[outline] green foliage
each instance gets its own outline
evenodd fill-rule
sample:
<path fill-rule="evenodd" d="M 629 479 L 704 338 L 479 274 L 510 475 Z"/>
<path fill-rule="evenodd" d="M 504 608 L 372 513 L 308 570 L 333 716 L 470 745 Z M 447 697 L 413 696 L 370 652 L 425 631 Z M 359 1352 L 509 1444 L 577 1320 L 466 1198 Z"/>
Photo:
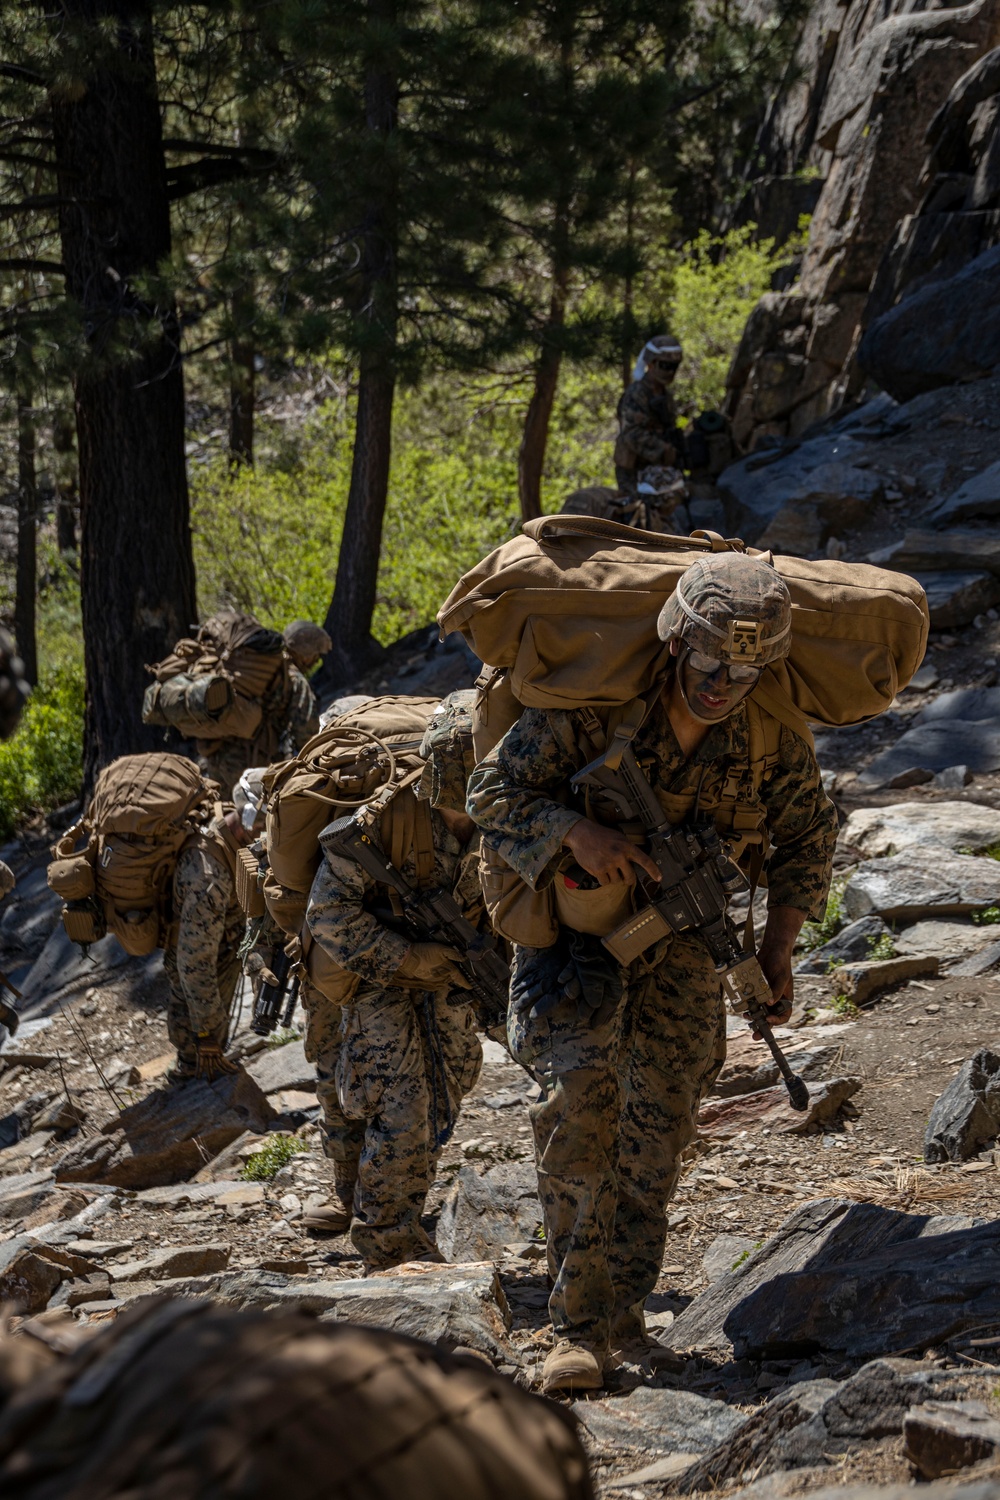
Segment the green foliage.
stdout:
<path fill-rule="evenodd" d="M 283 1028 L 272 1033 L 267 1037 L 266 1048 L 276 1050 L 299 1040 L 300 1036 L 299 1032 L 291 1028 Z"/>
<path fill-rule="evenodd" d="M 1000 907 L 992 906 L 972 914 L 972 921 L 979 925 L 991 925 L 1000 924 Z"/>
<path fill-rule="evenodd" d="M 295 1154 L 306 1152 L 310 1149 L 305 1142 L 295 1137 L 278 1134 L 270 1138 L 261 1149 L 249 1156 L 242 1171 L 242 1180 L 263 1182 L 272 1180 L 279 1171 L 290 1162 Z"/>
<path fill-rule="evenodd" d="M 868 958 L 874 961 L 884 961 L 897 957 L 893 937 L 889 931 L 877 937 L 873 936 L 868 939 Z"/>
<path fill-rule="evenodd" d="M 803 926 L 800 936 L 800 944 L 807 951 L 811 951 L 831 940 L 844 924 L 843 895 L 846 884 L 845 877 L 832 881 L 826 909 L 823 918 L 818 922 L 807 921 Z"/>
<path fill-rule="evenodd" d="M 859 1009 L 852 997 L 842 993 L 838 993 L 831 998 L 830 1007 L 835 1013 L 847 1019 L 854 1019 L 859 1013 Z"/>
<path fill-rule="evenodd" d="M 9 839 L 31 813 L 49 811 L 77 796 L 81 784 L 84 700 L 84 678 L 79 623 L 79 593 L 74 579 L 64 570 L 57 571 L 53 585 L 39 601 L 38 622 L 40 682 L 27 703 L 20 724 L 11 739 L 0 744 L 0 838 Z"/>
<path fill-rule="evenodd" d="M 1000 861 L 1000 843 L 996 843 L 986 847 L 981 852 L 983 857 L 987 857 L 996 860 Z"/>

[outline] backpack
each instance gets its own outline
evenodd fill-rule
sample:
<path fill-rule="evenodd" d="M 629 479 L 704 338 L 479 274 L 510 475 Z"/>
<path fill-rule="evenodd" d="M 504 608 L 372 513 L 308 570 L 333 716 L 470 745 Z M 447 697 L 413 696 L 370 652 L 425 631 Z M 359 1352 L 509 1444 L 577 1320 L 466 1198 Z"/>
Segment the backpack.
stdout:
<path fill-rule="evenodd" d="M 111 931 L 128 954 L 142 957 L 172 941 L 172 881 L 180 851 L 205 828 L 217 807 L 217 786 L 203 778 L 193 762 L 177 754 L 155 753 L 120 757 L 98 776 L 88 812 L 52 849 L 54 858 L 48 869 L 48 885 L 64 899 L 63 924 L 70 939 L 88 945 Z M 81 832 L 88 834 L 85 847 L 74 854 L 74 846 Z"/>
<path fill-rule="evenodd" d="M 788 657 L 767 667 L 747 707 L 750 735 L 747 775 L 725 791 L 713 818 L 740 862 L 758 879 L 768 843 L 756 794 L 779 753 L 782 725 L 812 744 L 809 720 L 831 725 L 851 724 L 883 712 L 921 664 L 930 622 L 924 592 L 913 578 L 868 566 L 760 553 L 712 533 L 696 532 L 689 538 L 645 534 L 607 521 L 560 515 L 529 522 L 521 535 L 498 548 L 460 580 L 437 616 L 443 633 L 458 629 L 488 667 L 480 678 L 474 716 L 475 754 L 482 759 L 528 706 L 588 710 L 587 759 L 602 752 L 606 739 L 663 679 L 670 649 L 655 633 L 658 613 L 693 557 L 705 551 L 744 550 L 772 562 L 789 587 L 793 604 L 793 642 Z M 494 927 L 513 941 L 541 948 L 555 942 L 566 899 L 557 882 L 534 892 L 485 844 L 480 870 L 484 896 Z M 602 903 L 601 925 L 608 931 L 628 914 L 608 911 L 606 892 L 580 893 L 577 905 Z M 678 804 L 665 809 L 673 822 L 681 822 L 691 809 Z"/>
<path fill-rule="evenodd" d="M 254 617 L 234 611 L 222 611 L 204 622 L 195 638 L 180 639 L 169 656 L 146 669 L 156 678 L 145 691 L 142 722 L 173 727 L 186 737 L 213 740 L 235 739 L 260 740 L 263 757 L 268 758 L 276 752 L 281 725 L 290 695 L 287 658 L 281 635 L 261 625 Z"/>

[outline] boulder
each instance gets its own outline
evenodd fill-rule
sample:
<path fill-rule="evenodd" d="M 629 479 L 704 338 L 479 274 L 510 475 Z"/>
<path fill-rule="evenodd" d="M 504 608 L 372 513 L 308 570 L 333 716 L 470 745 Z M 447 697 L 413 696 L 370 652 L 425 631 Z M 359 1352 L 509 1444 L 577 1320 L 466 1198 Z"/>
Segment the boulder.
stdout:
<path fill-rule="evenodd" d="M 54 1175 L 50 1170 L 18 1173 L 0 1179 L 0 1220 L 15 1221 L 26 1217 L 41 1207 L 52 1194 Z"/>
<path fill-rule="evenodd" d="M 941 969 L 952 973 L 957 972 L 956 963 L 968 961 L 970 957 L 977 958 L 981 952 L 997 944 L 996 934 L 989 925 L 977 925 L 970 921 L 929 919 L 915 924 L 895 934 L 893 939 L 896 952 L 901 956 L 931 954 L 939 959 Z"/>
<path fill-rule="evenodd" d="M 937 387 L 980 378 L 1000 366 L 1000 247 L 994 247 L 975 258 L 957 274 L 922 287 L 873 321 L 861 340 L 857 357 L 862 368 L 899 402 Z"/>
<path fill-rule="evenodd" d="M 143 1260 L 128 1262 L 110 1268 L 109 1274 L 114 1281 L 158 1280 L 214 1274 L 227 1268 L 232 1246 L 224 1244 L 181 1245 L 162 1247 Z"/>
<path fill-rule="evenodd" d="M 995 462 L 966 481 L 950 494 L 926 511 L 923 518 L 932 524 L 942 526 L 952 526 L 962 521 L 1000 515 L 1000 462 Z"/>
<path fill-rule="evenodd" d="M 993 939 L 980 950 L 956 964 L 949 966 L 949 974 L 959 977 L 979 977 L 995 970 L 1000 964 L 1000 941 Z"/>
<path fill-rule="evenodd" d="M 775 1276 L 736 1304 L 725 1319 L 724 1328 L 738 1357 L 763 1358 L 819 1350 L 855 1359 L 870 1358 L 902 1349 L 917 1351 L 941 1344 L 967 1330 L 1000 1322 L 1000 1220 L 967 1229 L 890 1245 L 877 1252 L 870 1243 L 859 1246 L 859 1259 L 830 1267 L 813 1260 L 804 1270 Z"/>
<path fill-rule="evenodd" d="M 950 691 L 942 694 L 923 707 L 915 717 L 914 724 L 920 726 L 941 723 L 951 724 L 986 723 L 996 729 L 1000 721 L 1000 687 L 977 687 Z"/>
<path fill-rule="evenodd" d="M 964 1161 L 974 1156 L 1000 1133 L 1000 1056 L 983 1047 L 964 1063 L 956 1076 L 936 1101 L 931 1112 L 924 1139 L 924 1157 L 927 1162 Z"/>
<path fill-rule="evenodd" d="M 316 1065 L 308 1061 L 304 1053 L 304 1041 L 297 1040 L 278 1047 L 269 1047 L 254 1057 L 247 1067 L 247 1071 L 265 1095 L 285 1090 L 309 1090 L 315 1092 L 316 1084 Z"/>
<path fill-rule="evenodd" d="M 52 1295 L 63 1281 L 79 1275 L 87 1275 L 92 1269 L 88 1262 L 60 1247 L 41 1243 L 25 1234 L 14 1238 L 0 1246 L 0 1302 L 9 1303 L 20 1313 L 35 1313 L 45 1308 Z"/>
<path fill-rule="evenodd" d="M 687 1453 L 696 1456 L 731 1438 L 746 1423 L 745 1415 L 722 1401 L 708 1398 L 688 1391 L 639 1387 L 624 1397 L 574 1402 L 572 1409 L 594 1443 L 618 1453 L 623 1449 L 653 1454 Z"/>
<path fill-rule="evenodd" d="M 1000 1455 L 1000 1423 L 980 1401 L 968 1400 L 955 1402 L 929 1401 L 913 1407 L 906 1413 L 903 1426 L 904 1456 L 913 1466 L 920 1478 L 933 1480 Z"/>
<path fill-rule="evenodd" d="M 924 1232 L 929 1222 L 926 1216 L 910 1215 L 878 1206 L 841 1199 L 824 1199 L 810 1202 L 795 1210 L 769 1239 L 736 1269 L 726 1273 L 685 1308 L 661 1337 L 673 1349 L 725 1347 L 729 1341 L 723 1325 L 733 1309 L 760 1288 L 766 1288 L 808 1266 L 817 1270 L 845 1266 L 884 1246 L 911 1241 Z"/>
<path fill-rule="evenodd" d="M 685 1472 L 677 1486 L 679 1492 L 710 1491 L 745 1475 L 760 1476 L 786 1471 L 842 1464 L 844 1454 L 856 1454 L 859 1444 L 900 1434 L 912 1403 L 934 1395 L 963 1394 L 962 1376 L 905 1359 L 883 1359 L 868 1364 L 842 1384 L 825 1378 L 802 1382 L 776 1395 L 716 1448 Z"/>
<path fill-rule="evenodd" d="M 142 1189 L 172 1183 L 191 1177 L 205 1162 L 248 1129 L 265 1130 L 276 1114 L 256 1083 L 243 1070 L 210 1083 L 199 1080 L 157 1091 L 109 1119 L 96 1135 L 73 1144 L 55 1164 L 58 1181 L 94 1181 Z"/>
<path fill-rule="evenodd" d="M 969 624 L 979 615 L 1000 603 L 1000 577 L 990 572 L 965 570 L 957 571 L 920 571 L 913 574 L 926 592 L 931 628 L 936 630 L 960 628 Z"/>
<path fill-rule="evenodd" d="M 885 807 L 859 808 L 851 812 L 841 831 L 841 841 L 869 859 L 887 857 L 910 848 L 921 849 L 931 845 L 962 853 L 979 853 L 994 845 L 1000 845 L 1000 810 L 971 802 L 942 801 L 919 803 L 899 803 Z"/>
<path fill-rule="evenodd" d="M 804 1113 L 791 1109 L 784 1084 L 724 1099 L 710 1099 L 703 1103 L 698 1114 L 698 1132 L 714 1139 L 731 1139 L 742 1131 L 764 1124 L 782 1134 L 812 1134 L 825 1124 L 832 1123 L 862 1086 L 860 1078 L 833 1078 L 808 1083 L 809 1105 Z"/>
<path fill-rule="evenodd" d="M 969 573 L 987 572 L 1000 576 L 1000 538 L 992 531 L 907 531 L 901 540 L 870 554 L 869 561 L 877 566 L 913 573 L 933 572 L 945 569 L 954 569 Z"/>
<path fill-rule="evenodd" d="M 948 770 L 960 762 L 967 772 L 989 773 L 1000 768 L 1000 720 L 977 722 L 934 720 L 909 729 L 891 746 L 874 757 L 858 778 L 859 787 L 868 790 L 894 786 L 902 787 L 932 780 L 935 772 Z"/>
<path fill-rule="evenodd" d="M 884 936 L 890 933 L 890 929 L 880 917 L 873 914 L 858 919 L 850 923 L 828 942 L 810 951 L 796 966 L 795 973 L 801 975 L 828 973 L 833 966 L 867 959 L 873 946 Z"/>
<path fill-rule="evenodd" d="M 507 1342 L 509 1311 L 493 1264 L 474 1264 L 458 1266 L 409 1263 L 390 1272 L 354 1280 L 323 1280 L 253 1271 L 232 1274 L 221 1279 L 218 1296 L 224 1301 L 240 1307 L 254 1306 L 274 1310 L 299 1309 L 317 1314 L 321 1320 L 345 1321 L 401 1332 L 447 1348 L 472 1347 L 494 1358 L 509 1358 L 512 1354 Z"/>
<path fill-rule="evenodd" d="M 532 1162 L 501 1162 L 480 1176 L 470 1164 L 461 1167 L 441 1209 L 436 1236 L 439 1250 L 451 1262 L 483 1261 L 501 1253 L 505 1244 L 535 1239 L 543 1220 L 535 1168 Z"/>
<path fill-rule="evenodd" d="M 850 963 L 838 969 L 836 979 L 838 990 L 860 1007 L 875 995 L 893 986 L 913 979 L 936 976 L 939 968 L 938 954 L 925 953 L 916 955 L 900 956 L 885 960 Z"/>
<path fill-rule="evenodd" d="M 714 1282 L 744 1260 L 755 1247 L 756 1242 L 744 1236 L 732 1234 L 720 1234 L 715 1237 L 702 1257 L 702 1266 L 708 1281 Z"/>
<path fill-rule="evenodd" d="M 986 857 L 944 853 L 930 861 L 913 849 L 902 853 L 865 862 L 854 871 L 844 890 L 843 903 L 845 913 L 853 920 L 875 912 L 888 921 L 914 921 L 926 916 L 961 916 L 1000 904 L 1000 862 Z"/>
<path fill-rule="evenodd" d="M 769 1089 L 780 1081 L 777 1065 L 763 1041 L 754 1041 L 749 1030 L 745 1028 L 728 1039 L 726 1063 L 712 1090 L 712 1097 L 725 1099 Z M 819 1079 L 836 1062 L 840 1049 L 835 1043 L 819 1044 L 812 1037 L 778 1028 L 776 1036 L 797 1073 L 806 1080 Z"/>

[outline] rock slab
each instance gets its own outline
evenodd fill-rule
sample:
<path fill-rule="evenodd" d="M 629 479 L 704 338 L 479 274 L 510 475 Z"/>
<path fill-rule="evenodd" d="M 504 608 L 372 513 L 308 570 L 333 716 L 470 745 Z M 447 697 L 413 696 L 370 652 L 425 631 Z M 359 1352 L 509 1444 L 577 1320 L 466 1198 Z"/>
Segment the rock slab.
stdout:
<path fill-rule="evenodd" d="M 977 1401 L 927 1402 L 909 1409 L 904 1420 L 904 1454 L 921 1478 L 933 1480 L 997 1456 L 1000 1451 L 1000 1424 L 983 1404 Z"/>
<path fill-rule="evenodd" d="M 316 1066 L 305 1058 L 304 1041 L 297 1040 L 278 1047 L 269 1047 L 254 1057 L 247 1066 L 247 1071 L 265 1095 L 285 1090 L 316 1090 Z"/>
<path fill-rule="evenodd" d="M 732 1437 L 745 1424 L 746 1416 L 725 1403 L 682 1390 L 639 1387 L 623 1398 L 574 1402 L 572 1410 L 596 1443 L 618 1450 L 624 1448 L 655 1454 L 685 1453 L 701 1454 Z"/>
<path fill-rule="evenodd" d="M 983 1047 L 964 1063 L 956 1076 L 938 1098 L 932 1109 L 924 1139 L 924 1159 L 930 1163 L 969 1160 L 1000 1133 L 1000 1056 Z"/>
<path fill-rule="evenodd" d="M 853 920 L 875 913 L 888 921 L 916 921 L 923 917 L 963 916 L 1000 904 L 1000 861 L 978 856 L 944 853 L 930 860 L 911 850 L 899 854 L 865 862 L 856 869 L 845 889 L 843 899 L 845 913 Z"/>
<path fill-rule="evenodd" d="M 506 1244 L 535 1238 L 543 1221 L 535 1167 L 531 1162 L 504 1162 L 496 1165 L 480 1176 L 470 1164 L 461 1168 L 441 1209 L 436 1238 L 441 1253 L 451 1262 L 483 1261 L 501 1252 Z"/>
<path fill-rule="evenodd" d="M 942 801 L 923 803 L 899 803 L 885 807 L 855 809 L 850 814 L 841 832 L 840 839 L 868 859 L 888 857 L 910 849 L 924 849 L 930 844 L 956 853 L 978 853 L 1000 842 L 1000 811 L 977 803 Z"/>

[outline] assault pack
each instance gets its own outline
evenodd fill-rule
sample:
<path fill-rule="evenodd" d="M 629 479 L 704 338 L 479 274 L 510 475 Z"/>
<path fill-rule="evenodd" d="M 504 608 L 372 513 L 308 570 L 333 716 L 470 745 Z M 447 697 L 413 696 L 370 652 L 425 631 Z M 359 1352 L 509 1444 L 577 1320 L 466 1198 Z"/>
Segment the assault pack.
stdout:
<path fill-rule="evenodd" d="M 100 940 L 110 931 L 129 955 L 144 956 L 173 941 L 172 880 L 181 849 L 202 834 L 219 807 L 217 785 L 203 778 L 193 761 L 175 754 L 153 753 L 121 757 L 99 774 L 87 813 L 53 847 L 47 874 L 49 887 L 64 900 L 62 919 L 68 937 L 85 946 Z M 83 848 L 74 850 L 82 833 L 87 835 Z"/>
<path fill-rule="evenodd" d="M 243 739 L 257 742 L 260 760 L 271 759 L 277 752 L 281 728 L 290 697 L 289 666 L 282 635 L 261 625 L 253 616 L 224 610 L 204 622 L 195 637 L 180 639 L 169 656 L 146 668 L 155 679 L 146 690 L 143 704 L 143 723 L 173 727 L 186 737 L 204 740 Z"/>
<path fill-rule="evenodd" d="M 460 580 L 437 616 L 443 634 L 458 629 L 485 664 L 474 714 L 475 754 L 482 759 L 528 706 L 580 710 L 583 758 L 600 755 L 614 736 L 632 737 L 667 673 L 670 646 L 656 635 L 657 616 L 684 571 L 699 554 L 729 550 L 745 551 L 773 563 L 791 593 L 793 638 L 789 656 L 768 666 L 747 705 L 750 745 L 746 773 L 728 780 L 717 805 L 703 808 L 745 866 L 751 859 L 758 869 L 767 850 L 763 810 L 756 794 L 778 755 L 783 726 L 812 744 L 811 723 L 834 726 L 856 723 L 882 713 L 917 670 L 926 648 L 929 618 L 924 592 L 912 577 L 865 565 L 761 553 L 707 531 L 684 537 L 654 535 L 598 519 L 559 514 L 528 522 L 521 534 L 492 552 Z M 482 870 L 484 896 L 495 927 L 511 940 L 539 947 L 553 943 L 563 915 L 555 907 L 566 899 L 557 880 L 544 891 L 532 892 L 487 845 Z M 693 809 L 678 797 L 665 809 L 672 823 L 681 823 Z"/>
<path fill-rule="evenodd" d="M 294 759 L 272 768 L 263 780 L 267 800 L 266 839 L 268 868 L 263 881 L 263 897 L 267 912 L 284 933 L 302 940 L 302 955 L 308 978 L 327 998 L 341 1003 L 357 985 L 357 977 L 340 968 L 310 936 L 305 920 L 309 892 L 321 859 L 319 833 L 338 816 L 376 802 L 382 846 L 397 869 L 413 850 L 419 878 L 425 882 L 433 878 L 435 860 L 428 803 L 416 800 L 413 789 L 424 767 L 418 749 L 439 698 L 398 695 L 375 698 L 336 718 L 309 741 Z"/>

